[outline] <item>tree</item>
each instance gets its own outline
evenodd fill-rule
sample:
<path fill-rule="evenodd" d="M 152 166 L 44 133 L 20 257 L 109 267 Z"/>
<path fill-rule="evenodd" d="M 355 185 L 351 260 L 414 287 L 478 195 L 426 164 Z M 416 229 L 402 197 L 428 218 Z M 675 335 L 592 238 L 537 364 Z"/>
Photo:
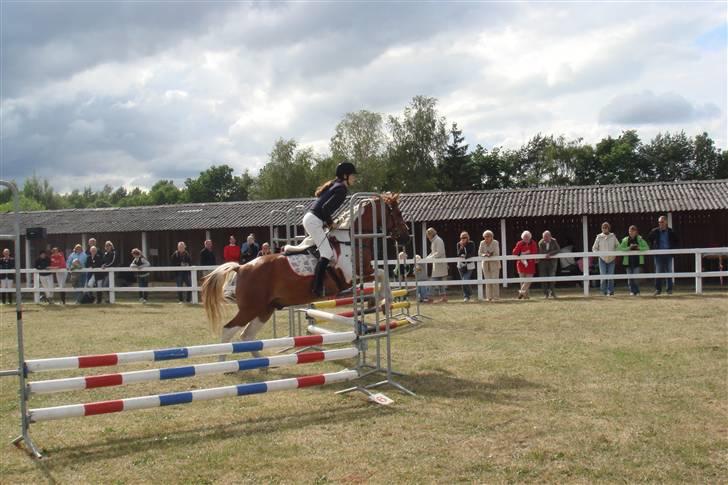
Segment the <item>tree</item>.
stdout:
<path fill-rule="evenodd" d="M 691 176 L 692 179 L 701 180 L 714 179 L 719 178 L 718 173 L 721 157 L 720 151 L 715 148 L 713 140 L 705 132 L 694 137 L 693 146 L 693 164 Z"/>
<path fill-rule="evenodd" d="M 480 186 L 477 168 L 473 162 L 472 157 L 467 152 L 468 148 L 468 144 L 462 145 L 464 138 L 462 135 L 462 130 L 458 130 L 457 123 L 453 123 L 450 132 L 452 139 L 452 143 L 447 145 L 446 149 L 446 153 L 438 167 L 438 174 L 437 185 L 439 190 L 448 191 L 452 191 L 471 190 Z"/>
<path fill-rule="evenodd" d="M 190 178 L 186 179 L 185 184 L 188 202 L 223 202 L 241 200 L 245 200 L 247 195 L 244 191 L 242 180 L 238 177 L 233 176 L 234 169 L 227 165 L 223 165 L 217 166 L 213 165 L 208 169 L 200 173 L 199 177 L 195 179 Z"/>
<path fill-rule="evenodd" d="M 389 188 L 406 192 L 430 191 L 436 188 L 436 168 L 444 157 L 448 138 L 444 117 L 440 117 L 436 108 L 437 102 L 436 98 L 417 95 L 405 109 L 402 119 L 390 116 L 388 123 L 392 140 L 387 148 L 387 183 Z"/>
<path fill-rule="evenodd" d="M 252 188 L 252 198 L 259 199 L 273 199 L 303 197 L 311 197 L 317 184 L 312 178 L 312 169 L 317 162 L 312 148 L 298 149 L 296 140 L 277 139 L 270 154 L 269 160 L 261 170 Z"/>
<path fill-rule="evenodd" d="M 344 160 L 348 160 L 354 163 L 357 167 L 359 174 L 357 178 L 357 190 L 377 192 L 384 190 L 386 175 L 386 169 L 384 156 L 386 136 L 383 129 L 383 118 L 381 114 L 364 110 L 353 113 L 347 113 L 342 121 L 337 124 L 334 135 L 331 139 L 330 148 L 332 155 L 331 159 L 323 159 L 324 164 L 321 168 L 329 168 L 330 164 L 334 166 Z M 326 172 L 325 177 L 333 177 L 333 170 Z"/>
<path fill-rule="evenodd" d="M 182 202 L 183 196 L 182 191 L 178 188 L 177 188 L 172 180 L 160 180 L 153 185 L 148 194 L 148 203 L 155 205 L 163 205 L 176 204 Z"/>
<path fill-rule="evenodd" d="M 25 180 L 22 190 L 22 194 L 26 199 L 38 202 L 38 206 L 43 208 L 38 210 L 50 209 L 48 210 L 64 208 L 63 199 L 54 192 L 47 179 L 40 179 L 34 174 Z"/>
<path fill-rule="evenodd" d="M 475 149 L 470 155 L 474 166 L 477 172 L 478 185 L 478 189 L 490 190 L 511 187 L 510 172 L 507 159 L 503 154 L 504 151 L 499 147 L 495 147 L 490 151 L 478 144 Z"/>
<path fill-rule="evenodd" d="M 641 147 L 640 154 L 644 161 L 654 168 L 654 180 L 661 181 L 673 181 L 690 179 L 694 170 L 692 160 L 694 150 L 691 142 L 682 130 L 679 134 L 659 133 L 648 144 Z"/>
<path fill-rule="evenodd" d="M 615 139 L 610 136 L 604 139 L 597 144 L 595 152 L 596 161 L 595 166 L 595 179 L 591 182 L 603 185 L 634 182 L 650 180 L 653 176 L 653 169 L 650 163 L 647 163 L 641 153 L 641 142 L 635 130 L 627 130 L 621 134 L 619 138 Z"/>
<path fill-rule="evenodd" d="M 23 193 L 19 193 L 19 210 L 24 211 L 41 211 L 46 209 L 41 203 L 34 199 L 26 197 Z M 14 211 L 14 203 L 11 196 L 9 201 L 0 203 L 0 213 L 10 212 Z"/>

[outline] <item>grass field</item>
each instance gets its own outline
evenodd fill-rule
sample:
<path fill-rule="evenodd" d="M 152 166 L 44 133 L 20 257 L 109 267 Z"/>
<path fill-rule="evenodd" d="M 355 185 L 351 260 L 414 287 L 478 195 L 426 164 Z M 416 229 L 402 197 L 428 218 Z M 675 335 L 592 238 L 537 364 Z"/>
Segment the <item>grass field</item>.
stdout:
<path fill-rule="evenodd" d="M 384 388 L 395 404 L 382 408 L 355 394 L 339 396 L 332 392 L 343 385 L 35 424 L 30 431 L 49 458 L 35 462 L 8 443 L 19 432 L 15 378 L 0 379 L 0 474 L 3 483 L 291 483 L 616 482 L 727 483 L 728 475 L 728 299 L 724 293 L 701 297 L 685 294 L 658 298 L 579 298 L 440 305 L 423 307 L 432 320 L 419 330 L 398 336 L 394 341 L 396 368 L 406 374 L 400 381 L 419 394 L 416 399 Z M 115 306 L 50 308 L 30 305 L 25 312 L 28 359 L 209 343 L 201 307 L 166 304 L 144 306 L 129 304 Z M 307 371 L 338 370 L 348 362 L 236 374 L 32 397 L 31 407 L 85 402 L 288 377 Z M 6 306 L 2 311 L 0 369 L 15 366 L 14 312 Z M 35 380 L 74 375 L 74 372 L 35 374 Z"/>

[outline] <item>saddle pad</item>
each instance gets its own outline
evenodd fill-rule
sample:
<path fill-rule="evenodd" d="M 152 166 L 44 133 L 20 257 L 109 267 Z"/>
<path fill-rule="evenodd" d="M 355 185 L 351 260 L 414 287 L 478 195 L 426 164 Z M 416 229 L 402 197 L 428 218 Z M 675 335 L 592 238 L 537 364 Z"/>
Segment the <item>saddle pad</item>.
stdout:
<path fill-rule="evenodd" d="M 287 256 L 287 260 L 293 272 L 301 276 L 311 276 L 315 274 L 315 270 L 318 260 L 310 254 L 306 253 L 302 254 L 298 254 L 290 256 Z"/>

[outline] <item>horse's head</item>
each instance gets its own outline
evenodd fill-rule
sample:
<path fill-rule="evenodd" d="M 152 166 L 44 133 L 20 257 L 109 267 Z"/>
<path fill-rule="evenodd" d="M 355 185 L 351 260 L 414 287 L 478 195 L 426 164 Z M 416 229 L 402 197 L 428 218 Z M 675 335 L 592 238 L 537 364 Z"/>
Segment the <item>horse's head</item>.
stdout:
<path fill-rule="evenodd" d="M 398 242 L 401 245 L 405 245 L 409 240 L 410 235 L 409 228 L 402 215 L 398 204 L 399 200 L 399 194 L 392 194 L 390 191 L 381 195 L 381 199 L 384 203 L 386 207 L 386 211 L 387 235 Z"/>

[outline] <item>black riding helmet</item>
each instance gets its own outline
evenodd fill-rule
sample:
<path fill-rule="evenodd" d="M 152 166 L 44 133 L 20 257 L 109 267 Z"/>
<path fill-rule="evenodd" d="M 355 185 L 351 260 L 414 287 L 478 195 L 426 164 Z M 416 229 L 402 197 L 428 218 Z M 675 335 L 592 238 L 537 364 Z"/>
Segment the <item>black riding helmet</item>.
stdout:
<path fill-rule="evenodd" d="M 351 163 L 346 161 L 339 164 L 336 168 L 336 178 L 343 179 L 348 176 L 353 174 L 357 174 L 356 167 Z"/>

